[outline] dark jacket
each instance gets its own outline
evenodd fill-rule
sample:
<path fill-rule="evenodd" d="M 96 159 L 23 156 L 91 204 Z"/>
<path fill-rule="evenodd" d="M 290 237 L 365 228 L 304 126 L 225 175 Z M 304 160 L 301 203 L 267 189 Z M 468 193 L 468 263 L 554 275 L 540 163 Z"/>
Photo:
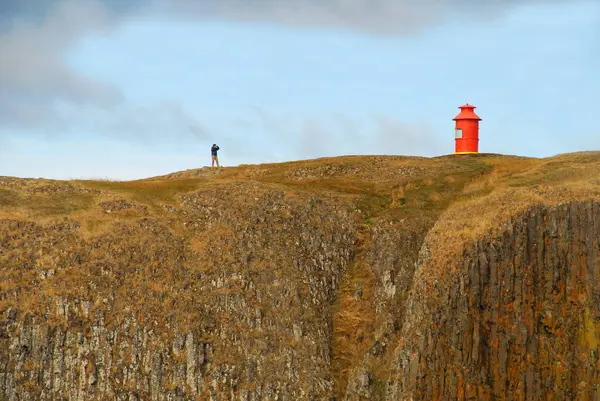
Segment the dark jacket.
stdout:
<path fill-rule="evenodd" d="M 211 149 L 211 155 L 217 156 L 217 152 L 220 148 L 217 146 L 212 146 Z"/>

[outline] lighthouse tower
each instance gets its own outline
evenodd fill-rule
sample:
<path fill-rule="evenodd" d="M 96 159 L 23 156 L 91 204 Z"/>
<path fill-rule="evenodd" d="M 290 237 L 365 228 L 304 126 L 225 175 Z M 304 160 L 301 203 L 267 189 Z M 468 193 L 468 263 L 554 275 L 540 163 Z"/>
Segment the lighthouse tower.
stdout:
<path fill-rule="evenodd" d="M 456 121 L 455 134 L 455 154 L 478 154 L 479 130 L 479 121 L 483 120 L 473 111 L 477 106 L 466 104 L 459 107 L 462 111 L 452 120 Z"/>

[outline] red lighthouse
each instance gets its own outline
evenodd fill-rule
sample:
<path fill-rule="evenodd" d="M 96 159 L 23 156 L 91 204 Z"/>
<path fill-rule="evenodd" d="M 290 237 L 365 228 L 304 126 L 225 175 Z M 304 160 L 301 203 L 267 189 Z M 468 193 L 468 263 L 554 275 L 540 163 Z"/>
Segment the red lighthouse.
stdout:
<path fill-rule="evenodd" d="M 474 109 L 477 107 L 467 104 L 459 107 L 462 111 L 452 120 L 456 121 L 455 136 L 455 154 L 474 154 L 478 153 L 479 132 L 479 123 L 482 119 L 474 113 Z"/>

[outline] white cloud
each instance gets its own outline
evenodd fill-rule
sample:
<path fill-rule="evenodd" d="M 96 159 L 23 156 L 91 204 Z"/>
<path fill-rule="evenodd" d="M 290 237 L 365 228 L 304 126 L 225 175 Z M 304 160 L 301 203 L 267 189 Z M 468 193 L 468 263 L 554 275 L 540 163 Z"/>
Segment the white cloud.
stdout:
<path fill-rule="evenodd" d="M 56 109 L 58 104 L 91 107 L 111 111 L 124 101 L 120 88 L 101 82 L 90 80 L 67 66 L 64 59 L 65 50 L 87 34 L 111 31 L 133 16 L 152 14 L 161 18 L 215 18 L 239 20 L 258 20 L 302 26 L 332 26 L 383 34 L 410 34 L 440 22 L 452 15 L 462 13 L 479 18 L 496 16 L 524 2 L 517 0 L 489 0 L 485 2 L 466 0 L 224 0 L 1 0 L 0 8 L 0 127 L 19 128 L 29 130 L 54 128 L 58 130 L 65 130 L 71 123 L 60 116 Z M 531 0 L 526 3 L 564 3 L 570 0 Z"/>

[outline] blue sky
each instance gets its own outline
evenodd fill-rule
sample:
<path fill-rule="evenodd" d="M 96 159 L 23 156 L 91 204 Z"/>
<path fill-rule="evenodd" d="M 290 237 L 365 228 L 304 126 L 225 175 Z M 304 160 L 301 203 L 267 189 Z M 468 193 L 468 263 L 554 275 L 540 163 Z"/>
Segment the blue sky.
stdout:
<path fill-rule="evenodd" d="M 395 21 L 376 20 L 392 28 L 378 30 L 356 17 L 356 23 L 341 24 L 310 14 L 318 23 L 283 19 L 265 9 L 265 18 L 241 18 L 237 12 L 192 15 L 190 10 L 162 14 L 153 9 L 107 11 L 105 20 L 65 2 L 61 12 L 80 21 L 81 27 L 59 35 L 61 14 L 50 6 L 34 27 L 20 25 L 32 14 L 19 14 L 19 20 L 0 33 L 0 60 L 13 60 L 13 70 L 0 68 L 2 80 L 0 106 L 0 174 L 25 177 L 135 179 L 210 164 L 209 146 L 215 142 L 221 147 L 220 160 L 225 166 L 351 154 L 374 154 L 434 156 L 453 152 L 453 118 L 459 111 L 457 107 L 467 102 L 478 106 L 476 111 L 483 119 L 480 126 L 480 151 L 542 157 L 567 152 L 600 149 L 597 96 L 600 90 L 600 3 L 593 1 L 536 1 L 527 6 L 511 6 L 492 12 L 464 16 L 453 9 L 406 32 L 392 30 Z M 41 50 L 33 56 L 35 49 L 25 45 L 34 41 Z"/>

